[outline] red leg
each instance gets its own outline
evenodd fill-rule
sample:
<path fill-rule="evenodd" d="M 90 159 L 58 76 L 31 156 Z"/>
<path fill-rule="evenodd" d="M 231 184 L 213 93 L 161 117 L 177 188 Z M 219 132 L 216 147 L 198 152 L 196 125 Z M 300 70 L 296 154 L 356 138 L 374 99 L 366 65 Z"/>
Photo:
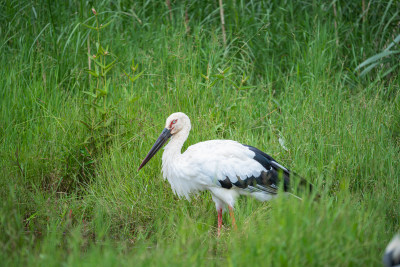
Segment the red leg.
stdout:
<path fill-rule="evenodd" d="M 222 208 L 218 210 L 218 236 L 219 238 L 220 234 L 222 226 Z"/>
<path fill-rule="evenodd" d="M 230 215 L 232 220 L 232 226 L 233 226 L 236 231 L 237 229 L 237 227 L 234 215 L 233 208 L 230 206 L 228 206 Z"/>

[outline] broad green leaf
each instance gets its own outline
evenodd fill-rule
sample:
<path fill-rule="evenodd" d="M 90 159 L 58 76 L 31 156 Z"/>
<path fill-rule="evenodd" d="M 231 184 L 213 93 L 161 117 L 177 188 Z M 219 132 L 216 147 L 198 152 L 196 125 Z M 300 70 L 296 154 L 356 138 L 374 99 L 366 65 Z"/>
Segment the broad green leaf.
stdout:
<path fill-rule="evenodd" d="M 111 69 L 112 71 L 112 68 L 108 68 L 110 69 L 106 69 L 103 74 L 103 76 L 107 74 Z"/>
<path fill-rule="evenodd" d="M 91 139 L 94 138 L 92 136 L 88 136 L 87 139 L 86 137 L 83 143 L 86 144 L 90 144 L 91 143 Z M 85 154 L 87 154 L 87 151 L 86 150 L 82 150 L 86 152 Z"/>
<path fill-rule="evenodd" d="M 98 73 L 95 72 L 91 70 L 87 70 L 89 74 L 97 78 L 99 76 Z"/>
<path fill-rule="evenodd" d="M 114 61 L 109 64 L 105 67 L 104 75 L 108 73 L 112 68 L 115 64 L 115 63 L 117 60 L 116 58 Z"/>
<path fill-rule="evenodd" d="M 215 84 L 218 80 L 217 79 L 213 81 L 209 86 L 210 88 L 215 85 Z"/>
<path fill-rule="evenodd" d="M 83 93 L 93 97 L 96 98 L 97 96 L 97 95 L 91 92 L 87 91 L 82 91 Z"/>
<path fill-rule="evenodd" d="M 394 45 L 398 45 L 398 44 L 400 41 L 400 33 L 393 41 L 385 50 L 386 51 L 390 50 Z"/>
<path fill-rule="evenodd" d="M 131 81 L 132 82 L 133 82 L 139 78 L 144 72 L 143 70 L 142 72 L 141 72 L 134 77 L 130 79 Z"/>
<path fill-rule="evenodd" d="M 93 30 L 97 30 L 97 28 L 95 27 L 93 27 L 83 23 L 80 24 L 83 25 L 83 26 Z"/>
<path fill-rule="evenodd" d="M 109 64 L 105 66 L 106 71 L 107 70 L 112 67 L 117 60 L 116 58 L 114 61 L 113 61 Z"/>
<path fill-rule="evenodd" d="M 200 74 L 204 79 L 209 80 L 209 78 L 203 74 Z"/>
<path fill-rule="evenodd" d="M 101 109 L 102 107 L 99 105 L 95 103 L 91 103 L 91 106 L 97 109 Z"/>
<path fill-rule="evenodd" d="M 127 77 L 131 80 L 131 79 L 130 75 L 125 72 L 125 70 L 122 70 Z"/>
<path fill-rule="evenodd" d="M 384 51 L 382 52 L 377 54 L 369 58 L 356 67 L 356 71 L 365 66 L 387 56 L 394 54 L 399 53 L 400 51 Z"/>
<path fill-rule="evenodd" d="M 36 212 L 34 213 L 28 218 L 26 220 L 28 223 L 31 219 L 35 218 L 38 213 L 39 212 Z"/>
<path fill-rule="evenodd" d="M 376 62 L 372 64 L 363 70 L 360 74 L 361 77 L 365 75 L 372 70 L 375 66 L 379 64 L 381 62 Z"/>
<path fill-rule="evenodd" d="M 224 71 L 223 69 L 223 73 L 225 73 L 229 70 L 230 70 L 231 67 L 227 67 Z"/>
<path fill-rule="evenodd" d="M 134 65 L 136 66 L 132 65 L 131 68 L 131 69 L 133 73 L 137 70 L 138 66 L 138 64 Z"/>
<path fill-rule="evenodd" d="M 98 59 L 92 56 L 93 55 L 88 54 L 88 55 L 90 58 L 91 59 L 99 66 L 103 68 L 105 68 L 105 66 L 97 60 Z"/>
<path fill-rule="evenodd" d="M 96 90 L 100 93 L 99 96 L 106 96 L 108 93 L 106 90 L 98 89 Z"/>
<path fill-rule="evenodd" d="M 101 45 L 99 45 L 97 49 L 97 53 L 102 55 L 106 55 L 104 53 L 105 51 Z"/>
<path fill-rule="evenodd" d="M 113 21 L 113 19 L 110 20 L 110 21 L 105 24 L 101 26 L 100 25 L 100 29 L 103 29 L 110 25 Z"/>

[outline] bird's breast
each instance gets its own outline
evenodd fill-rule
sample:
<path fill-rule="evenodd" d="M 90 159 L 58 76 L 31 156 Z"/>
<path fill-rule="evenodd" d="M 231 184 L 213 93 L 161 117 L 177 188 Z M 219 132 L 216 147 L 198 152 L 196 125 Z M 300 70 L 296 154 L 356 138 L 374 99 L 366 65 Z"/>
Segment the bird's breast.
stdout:
<path fill-rule="evenodd" d="M 192 167 L 187 165 L 184 161 L 179 159 L 175 159 L 174 161 L 168 160 L 163 161 L 162 171 L 164 179 L 167 179 L 170 184 L 173 191 L 178 197 L 184 197 L 190 201 L 190 194 L 195 194 L 206 189 L 201 181 L 202 181 L 201 176 L 196 176 L 195 171 Z"/>

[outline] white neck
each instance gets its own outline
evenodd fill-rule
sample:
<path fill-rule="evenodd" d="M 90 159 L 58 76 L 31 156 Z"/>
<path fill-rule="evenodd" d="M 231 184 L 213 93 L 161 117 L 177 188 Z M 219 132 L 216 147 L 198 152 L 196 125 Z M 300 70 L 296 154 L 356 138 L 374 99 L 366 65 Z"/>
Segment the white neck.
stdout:
<path fill-rule="evenodd" d="M 171 139 L 167 145 L 165 146 L 163 156 L 163 162 L 167 161 L 170 162 L 174 158 L 181 155 L 181 150 L 184 143 L 187 139 L 189 134 L 190 129 L 184 128 L 183 129 L 172 136 Z"/>
<path fill-rule="evenodd" d="M 168 180 L 171 185 L 172 190 L 180 197 L 184 196 L 188 201 L 190 198 L 189 193 L 198 191 L 199 189 L 196 183 L 191 183 L 186 180 L 182 183 L 182 178 L 189 178 L 187 177 L 183 177 L 184 173 L 180 169 L 185 167 L 184 158 L 181 152 L 182 147 L 184 143 L 187 139 L 190 130 L 190 126 L 183 129 L 177 133 L 172 136 L 170 142 L 165 146 L 164 151 L 162 158 L 162 165 L 163 177 Z"/>

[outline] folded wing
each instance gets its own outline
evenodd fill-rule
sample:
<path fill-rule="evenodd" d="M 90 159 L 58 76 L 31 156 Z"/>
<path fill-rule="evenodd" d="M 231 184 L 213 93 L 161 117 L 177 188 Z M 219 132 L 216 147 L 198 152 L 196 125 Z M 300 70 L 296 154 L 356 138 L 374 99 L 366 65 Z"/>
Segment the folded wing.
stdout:
<path fill-rule="evenodd" d="M 206 168 L 198 169 L 195 172 L 201 171 L 205 176 L 209 177 L 214 185 L 227 189 L 240 188 L 251 192 L 258 191 L 264 192 L 268 194 L 276 194 L 282 178 L 283 180 L 283 190 L 288 191 L 290 171 L 278 163 L 269 155 L 254 147 L 241 144 L 237 142 L 228 140 L 213 140 L 211 141 L 202 142 L 188 148 L 185 155 L 187 159 L 193 158 L 197 160 L 197 166 L 207 166 Z"/>

